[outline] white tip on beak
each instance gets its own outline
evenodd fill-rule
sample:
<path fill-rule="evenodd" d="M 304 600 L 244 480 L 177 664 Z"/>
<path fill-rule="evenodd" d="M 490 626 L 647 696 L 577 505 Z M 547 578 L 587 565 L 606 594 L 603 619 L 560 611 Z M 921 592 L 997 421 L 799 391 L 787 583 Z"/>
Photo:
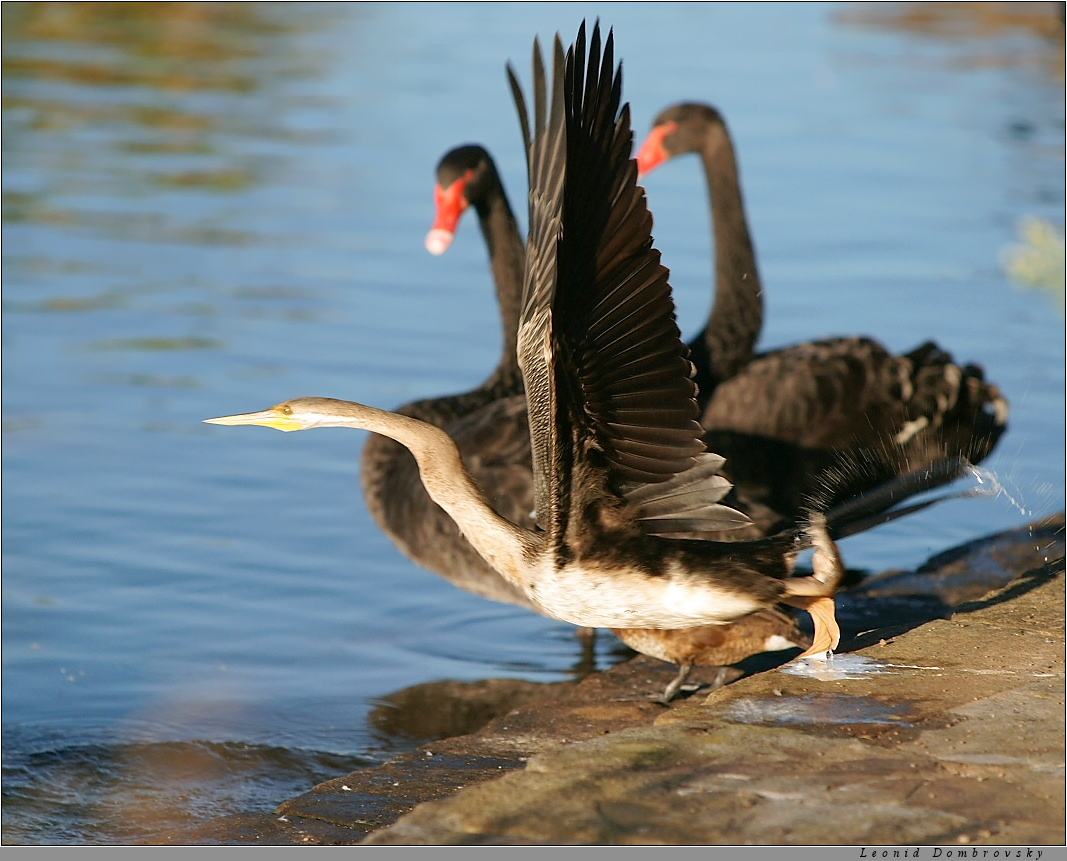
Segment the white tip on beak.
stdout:
<path fill-rule="evenodd" d="M 450 246 L 455 235 L 450 231 L 438 228 L 430 230 L 425 241 L 425 246 L 430 253 L 438 256 L 444 253 Z"/>

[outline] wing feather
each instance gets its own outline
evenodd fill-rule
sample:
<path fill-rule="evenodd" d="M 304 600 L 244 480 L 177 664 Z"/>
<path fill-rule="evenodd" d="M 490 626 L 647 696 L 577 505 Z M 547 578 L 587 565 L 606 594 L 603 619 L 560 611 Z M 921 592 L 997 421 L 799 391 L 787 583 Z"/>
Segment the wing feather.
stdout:
<path fill-rule="evenodd" d="M 613 32 L 602 41 L 598 22 L 587 41 L 584 22 L 566 56 L 558 35 L 554 42 L 551 101 L 539 44 L 534 43 L 532 124 L 515 74 L 508 70 L 527 150 L 530 217 L 518 351 L 528 400 L 537 512 L 541 527 L 556 537 L 565 532 L 573 498 L 612 492 L 636 507 L 640 524 L 652 534 L 682 534 L 687 528 L 715 532 L 746 518 L 718 503 L 731 487 L 717 472 L 723 460 L 705 452 L 689 353 L 677 325 L 667 272 L 651 239 L 652 218 L 637 178 L 629 106 L 621 104 L 621 69 L 615 65 Z M 581 471 L 574 468 L 578 458 L 585 458 Z M 592 464 L 605 464 L 599 474 Z"/>

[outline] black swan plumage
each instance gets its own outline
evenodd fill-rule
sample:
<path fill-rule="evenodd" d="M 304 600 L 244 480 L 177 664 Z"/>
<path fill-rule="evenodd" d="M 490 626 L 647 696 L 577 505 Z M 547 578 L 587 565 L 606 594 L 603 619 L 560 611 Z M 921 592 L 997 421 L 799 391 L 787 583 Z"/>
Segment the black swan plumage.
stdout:
<path fill-rule="evenodd" d="M 930 340 L 904 354 L 894 354 L 872 338 L 860 336 L 826 338 L 756 354 L 752 352 L 763 312 L 755 255 L 745 215 L 733 145 L 722 114 L 711 105 L 689 102 L 669 107 L 658 115 L 636 158 L 642 177 L 674 156 L 695 152 L 702 161 L 712 211 L 716 302 L 706 328 L 691 344 L 703 389 L 699 395 L 708 448 L 728 458 L 724 473 L 736 486 L 739 504 L 766 530 L 783 527 L 812 500 L 825 504 L 947 456 L 961 456 L 976 464 L 988 456 L 1007 427 L 1009 402 L 976 364 L 957 364 L 949 353 Z M 829 474 L 839 479 L 831 490 L 822 479 Z"/>

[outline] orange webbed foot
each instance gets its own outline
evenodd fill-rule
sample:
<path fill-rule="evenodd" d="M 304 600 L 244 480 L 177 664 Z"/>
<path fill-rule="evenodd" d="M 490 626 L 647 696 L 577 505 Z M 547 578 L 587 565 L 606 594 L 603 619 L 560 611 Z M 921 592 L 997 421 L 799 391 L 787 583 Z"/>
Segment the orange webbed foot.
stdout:
<path fill-rule="evenodd" d="M 832 597 L 805 597 L 797 596 L 785 599 L 790 605 L 806 611 L 811 615 L 814 626 L 813 644 L 797 658 L 798 659 L 835 650 L 840 640 L 840 630 L 835 617 L 835 603 Z"/>

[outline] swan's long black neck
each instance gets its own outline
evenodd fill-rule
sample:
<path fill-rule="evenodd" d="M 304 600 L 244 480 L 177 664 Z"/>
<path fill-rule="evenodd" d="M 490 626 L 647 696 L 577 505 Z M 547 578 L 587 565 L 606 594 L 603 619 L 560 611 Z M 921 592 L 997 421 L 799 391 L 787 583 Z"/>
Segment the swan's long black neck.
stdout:
<path fill-rule="evenodd" d="M 525 253 L 517 223 L 502 187 L 498 186 L 498 190 L 475 204 L 480 226 L 488 249 L 491 269 L 501 316 L 503 339 L 501 358 L 495 370 L 479 389 L 486 395 L 488 401 L 523 392 L 522 379 L 517 360 L 517 331 L 521 300 Z"/>
<path fill-rule="evenodd" d="M 752 358 L 762 325 L 763 306 L 762 289 L 757 268 L 754 249 L 745 214 L 734 150 L 726 129 L 720 125 L 712 125 L 700 151 L 710 197 L 715 259 L 715 299 L 706 329 L 691 343 L 698 371 L 697 381 L 702 405 L 718 383 L 734 375 Z"/>

